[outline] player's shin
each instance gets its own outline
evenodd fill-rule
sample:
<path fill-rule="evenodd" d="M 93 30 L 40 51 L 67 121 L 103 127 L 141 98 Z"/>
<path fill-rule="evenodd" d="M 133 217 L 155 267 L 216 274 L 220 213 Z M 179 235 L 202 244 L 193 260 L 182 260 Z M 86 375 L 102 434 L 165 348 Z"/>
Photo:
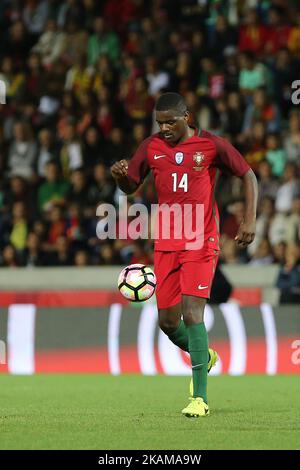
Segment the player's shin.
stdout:
<path fill-rule="evenodd" d="M 191 359 L 192 368 L 193 388 L 193 397 L 202 397 L 207 404 L 207 376 L 208 354 L 207 355 L 208 347 L 208 338 L 204 322 L 201 323 L 195 324 L 187 326 L 188 342 L 188 346 Z"/>
<path fill-rule="evenodd" d="M 185 323 L 181 319 L 179 325 L 176 330 L 172 332 L 167 334 L 169 338 L 174 344 L 180 348 L 185 351 L 188 351 L 188 338 L 187 329 Z"/>

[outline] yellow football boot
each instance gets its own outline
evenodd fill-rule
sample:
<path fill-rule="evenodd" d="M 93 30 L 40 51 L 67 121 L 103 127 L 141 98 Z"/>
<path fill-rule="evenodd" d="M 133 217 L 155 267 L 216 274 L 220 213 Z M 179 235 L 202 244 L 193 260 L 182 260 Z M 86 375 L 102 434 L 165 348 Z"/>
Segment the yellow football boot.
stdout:
<path fill-rule="evenodd" d="M 208 406 L 201 397 L 197 397 L 195 398 L 191 397 L 189 398 L 190 402 L 187 407 L 182 410 L 182 414 L 186 416 L 187 417 L 196 417 L 196 418 L 200 417 L 204 417 L 209 415 L 209 408 Z"/>

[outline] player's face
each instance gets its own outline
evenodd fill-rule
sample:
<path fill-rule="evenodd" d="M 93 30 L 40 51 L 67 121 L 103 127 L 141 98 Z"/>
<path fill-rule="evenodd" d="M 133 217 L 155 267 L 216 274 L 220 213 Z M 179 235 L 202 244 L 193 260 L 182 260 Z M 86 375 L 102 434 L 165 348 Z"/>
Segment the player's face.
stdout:
<path fill-rule="evenodd" d="M 188 116 L 188 112 L 180 116 L 178 111 L 172 110 L 166 111 L 156 111 L 156 120 L 159 126 L 160 131 L 164 138 L 167 142 L 173 144 L 178 142 L 182 138 L 186 135 L 188 124 L 187 125 Z"/>

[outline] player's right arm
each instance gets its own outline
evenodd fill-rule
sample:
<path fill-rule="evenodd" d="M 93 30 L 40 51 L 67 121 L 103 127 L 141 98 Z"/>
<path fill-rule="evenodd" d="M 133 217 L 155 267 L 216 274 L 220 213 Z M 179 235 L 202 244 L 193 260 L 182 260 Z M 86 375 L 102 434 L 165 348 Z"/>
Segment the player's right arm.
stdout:
<path fill-rule="evenodd" d="M 117 162 L 112 165 L 111 169 L 111 173 L 117 184 L 122 191 L 127 194 L 131 194 L 135 192 L 137 189 L 139 185 L 128 176 L 128 161 L 124 159 L 122 160 Z"/>
<path fill-rule="evenodd" d="M 143 181 L 149 172 L 150 168 L 148 162 L 147 153 L 147 149 L 149 142 L 153 137 L 149 137 L 142 142 L 129 162 L 125 159 L 124 159 L 113 164 L 111 168 L 111 173 L 117 184 L 121 190 L 127 194 L 131 194 L 135 192 L 139 186 L 143 183 Z"/>

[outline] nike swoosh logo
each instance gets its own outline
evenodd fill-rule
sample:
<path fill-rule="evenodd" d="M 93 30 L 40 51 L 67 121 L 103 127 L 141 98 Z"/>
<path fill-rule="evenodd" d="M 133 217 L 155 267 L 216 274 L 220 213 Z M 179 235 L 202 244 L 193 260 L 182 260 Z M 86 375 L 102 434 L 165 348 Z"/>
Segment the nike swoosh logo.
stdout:
<path fill-rule="evenodd" d="M 154 160 L 156 160 L 160 158 L 166 157 L 166 155 L 154 155 Z"/>
<path fill-rule="evenodd" d="M 203 366 L 204 364 L 205 363 L 200 363 L 202 364 L 199 364 L 192 366 L 192 370 L 193 369 L 197 367 Z"/>
<path fill-rule="evenodd" d="M 201 283 L 198 287 L 199 290 L 207 289 L 209 287 L 207 286 L 202 286 Z"/>

